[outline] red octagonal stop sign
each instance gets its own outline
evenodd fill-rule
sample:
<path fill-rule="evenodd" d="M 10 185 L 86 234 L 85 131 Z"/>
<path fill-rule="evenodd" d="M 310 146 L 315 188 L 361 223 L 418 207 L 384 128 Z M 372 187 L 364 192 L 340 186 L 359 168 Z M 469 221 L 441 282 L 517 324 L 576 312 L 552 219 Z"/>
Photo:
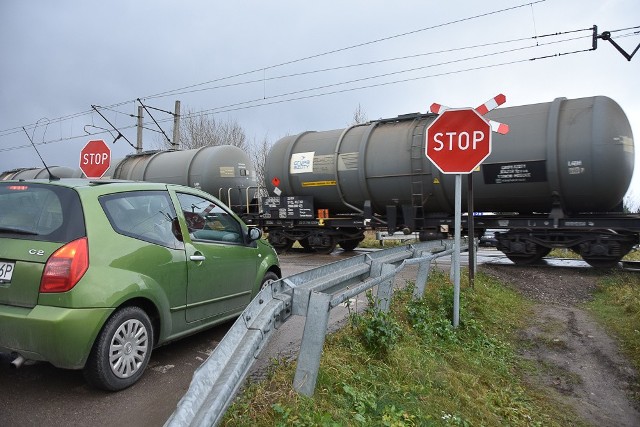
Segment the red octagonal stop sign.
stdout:
<path fill-rule="evenodd" d="M 426 132 L 426 155 L 444 174 L 464 174 L 471 173 L 491 152 L 491 127 L 488 121 L 473 109 L 450 109 L 445 111 L 430 124 Z"/>
<path fill-rule="evenodd" d="M 103 140 L 90 140 L 80 152 L 80 168 L 87 178 L 101 178 L 106 172 L 110 166 L 111 150 Z"/>

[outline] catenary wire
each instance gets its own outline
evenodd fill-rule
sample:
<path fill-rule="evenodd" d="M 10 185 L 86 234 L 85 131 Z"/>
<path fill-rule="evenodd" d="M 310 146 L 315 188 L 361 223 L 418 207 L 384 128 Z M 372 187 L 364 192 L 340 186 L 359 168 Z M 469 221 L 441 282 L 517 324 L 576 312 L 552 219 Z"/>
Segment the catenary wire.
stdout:
<path fill-rule="evenodd" d="M 393 81 L 337 90 L 318 94 L 313 94 L 278 100 L 273 99 L 285 96 L 289 96 L 315 90 L 366 80 L 374 77 L 361 79 L 292 92 L 272 96 L 268 98 L 261 98 L 223 106 L 193 114 L 193 116 L 213 114 L 242 110 L 251 108 L 255 108 L 329 95 L 376 87 L 384 86 L 440 76 L 455 74 L 477 70 L 502 66 L 523 62 L 550 58 L 585 52 L 591 51 L 594 49 L 584 49 L 575 51 L 558 53 L 539 57 L 512 61 L 496 64 L 451 71 L 447 72 Z M 76 135 L 37 143 L 36 145 L 43 145 L 85 137 L 87 135 Z M 29 144 L 4 148 L 0 150 L 2 152 L 30 147 Z M 617 38 L 624 38 L 638 35 L 638 31 L 625 34 L 618 35 Z M 568 39 L 546 43 L 541 46 L 575 40 L 583 37 Z M 618 32 L 627 30 L 640 28 L 640 27 L 629 27 L 624 29 L 614 30 L 610 32 Z M 136 125 L 122 127 L 123 130 L 134 129 Z M 565 34 L 585 30 L 576 30 L 563 33 Z M 170 119 L 159 120 L 161 123 L 169 121 Z M 94 135 L 106 134 L 107 132 L 91 134 Z M 451 62 L 460 62 L 465 59 L 461 59 Z M 394 73 L 387 73 L 387 75 L 398 74 L 399 72 Z M 436 65 L 434 65 L 418 68 L 428 68 Z M 539 47 L 537 46 L 530 46 L 524 48 Z M 513 49 L 516 50 L 521 50 L 525 48 Z M 404 72 L 413 71 L 411 70 L 405 70 Z M 267 100 L 272 98 L 272 102 Z"/>
<path fill-rule="evenodd" d="M 323 72 L 381 63 L 427 56 L 436 54 L 447 53 L 511 43 L 567 34 L 583 31 L 591 31 L 591 28 L 583 29 L 552 33 L 538 36 L 521 38 L 480 44 L 441 50 L 380 60 L 342 66 L 309 71 L 279 76 L 271 77 L 265 80 L 274 80 L 306 75 Z M 256 79 L 256 80 L 234 83 L 207 88 L 194 89 L 189 91 L 173 93 L 169 95 L 157 95 L 156 97 L 172 96 L 176 95 L 223 88 L 261 82 L 266 79 Z M 130 114 L 119 111 L 112 108 L 130 103 L 134 103 L 141 98 L 131 101 L 127 101 L 109 106 L 100 106 L 100 108 L 131 117 L 138 117 L 134 114 Z M 75 114 L 56 119 L 50 120 L 50 124 L 87 115 L 93 114 L 92 110 Z M 9 135 L 19 131 L 19 127 L 18 130 L 9 129 L 13 132 L 0 133 L 0 137 Z M 576 39 L 559 40 L 559 42 L 569 41 Z M 31 129 L 36 126 L 34 124 L 27 128 Z M 540 46 L 538 42 L 535 46 Z M 145 100 L 151 97 L 146 97 Z M 165 112 L 164 110 L 159 110 Z"/>
<path fill-rule="evenodd" d="M 372 88 L 386 86 L 419 80 L 480 70 L 529 62 L 536 60 L 554 58 L 563 55 L 567 55 L 586 52 L 591 50 L 583 50 L 532 58 L 528 58 L 515 60 L 493 64 L 474 67 L 415 77 L 361 86 L 330 91 L 317 94 L 309 94 L 286 99 L 272 100 L 260 98 L 241 103 L 231 104 L 195 114 L 193 116 L 204 115 L 217 114 L 267 106 L 302 100 Z M 40 142 L 35 145 L 43 145 L 86 137 L 83 135 L 79 135 Z M 24 145 L 9 147 L 0 149 L 0 152 L 3 152 L 30 147 L 30 145 Z M 120 128 L 123 130 L 133 129 L 137 125 L 131 125 Z M 172 119 L 159 120 L 160 124 Z M 282 96 L 282 95 L 270 97 L 271 99 Z M 108 132 L 102 132 L 103 135 Z M 101 133 L 97 133 L 93 135 L 98 135 Z"/>
<path fill-rule="evenodd" d="M 492 46 L 509 43 L 531 40 L 532 37 L 515 39 L 504 41 L 487 43 L 457 48 L 429 52 L 385 59 L 365 62 L 302 72 L 271 77 L 226 84 L 211 87 L 188 90 L 183 92 L 178 92 L 167 95 L 157 96 L 159 97 L 180 95 L 199 92 L 219 89 L 277 80 L 325 72 L 378 64 L 382 63 L 415 58 L 437 54 L 473 49 Z M 534 45 L 511 49 L 489 54 L 481 55 L 463 59 L 449 61 L 427 66 L 399 71 L 404 72 L 414 71 L 421 68 L 425 68 L 468 60 L 498 54 L 533 48 L 540 45 Z M 577 40 L 584 37 L 577 37 L 543 44 L 546 45 L 568 41 Z M 561 35 L 567 33 L 555 33 L 554 35 Z M 580 32 L 585 30 L 576 30 Z"/>
<path fill-rule="evenodd" d="M 538 0 L 513 6 L 447 22 L 419 29 L 397 34 L 372 40 L 304 57 L 261 68 L 232 75 L 225 77 L 172 90 L 140 98 L 145 99 L 162 95 L 169 95 L 175 92 L 224 80 L 242 76 L 275 68 L 325 56 L 394 39 L 411 35 L 430 30 L 473 20 L 509 11 L 536 4 L 545 2 L 547 0 Z M 92 110 L 85 110 L 85 111 L 50 120 L 54 123 L 92 114 Z M 12 134 L 17 132 L 23 127 L 19 126 L 17 127 L 4 130 L 0 130 L 0 137 Z M 106 106 L 112 108 L 116 108 L 136 100 L 128 100 Z M 35 127 L 37 123 L 33 123 L 25 126 L 28 129 Z"/>
<path fill-rule="evenodd" d="M 284 66 L 337 53 L 386 41 L 415 34 L 426 31 L 485 17 L 517 9 L 539 3 L 545 2 L 547 0 L 536 0 L 538 1 L 530 2 L 476 15 L 426 27 L 377 39 L 340 48 L 288 61 L 273 65 L 252 70 L 216 79 L 206 82 L 196 84 L 152 95 L 149 97 L 155 97 L 159 95 L 164 95 L 179 91 L 220 81 L 229 79 Z"/>

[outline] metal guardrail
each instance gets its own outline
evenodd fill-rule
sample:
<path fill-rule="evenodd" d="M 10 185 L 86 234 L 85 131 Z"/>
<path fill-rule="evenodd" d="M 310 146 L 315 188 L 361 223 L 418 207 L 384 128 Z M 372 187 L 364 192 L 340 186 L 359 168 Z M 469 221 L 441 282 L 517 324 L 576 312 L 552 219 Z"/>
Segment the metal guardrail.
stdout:
<path fill-rule="evenodd" d="M 178 403 L 177 408 L 164 425 L 168 427 L 201 426 L 213 426 L 219 423 L 258 355 L 278 327 L 293 314 L 306 317 L 302 341 L 293 386 L 295 390 L 308 396 L 313 395 L 329 319 L 330 310 L 351 298 L 378 285 L 376 303 L 379 310 L 388 310 L 392 295 L 394 278 L 405 266 L 419 264 L 414 297 L 419 298 L 424 292 L 432 260 L 453 253 L 453 241 L 430 241 L 367 253 L 278 280 L 259 292 L 208 358 L 194 373 L 189 389 Z M 466 241 L 461 244 L 461 250 L 467 250 Z"/>
<path fill-rule="evenodd" d="M 621 261 L 621 266 L 623 270 L 634 271 L 640 271 L 640 261 Z"/>
<path fill-rule="evenodd" d="M 416 232 L 409 234 L 398 233 L 390 234 L 387 232 L 377 231 L 375 237 L 383 247 L 385 241 L 402 241 L 400 242 L 419 241 L 419 234 L 420 233 Z"/>

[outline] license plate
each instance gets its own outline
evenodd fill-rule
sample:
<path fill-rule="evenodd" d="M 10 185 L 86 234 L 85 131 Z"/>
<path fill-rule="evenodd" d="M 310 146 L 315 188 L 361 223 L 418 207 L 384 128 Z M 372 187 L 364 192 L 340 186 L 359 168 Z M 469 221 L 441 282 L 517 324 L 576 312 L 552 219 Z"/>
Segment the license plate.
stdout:
<path fill-rule="evenodd" d="M 0 283 L 7 283 L 11 281 L 11 280 L 15 265 L 16 264 L 12 262 L 8 262 L 0 261 Z"/>

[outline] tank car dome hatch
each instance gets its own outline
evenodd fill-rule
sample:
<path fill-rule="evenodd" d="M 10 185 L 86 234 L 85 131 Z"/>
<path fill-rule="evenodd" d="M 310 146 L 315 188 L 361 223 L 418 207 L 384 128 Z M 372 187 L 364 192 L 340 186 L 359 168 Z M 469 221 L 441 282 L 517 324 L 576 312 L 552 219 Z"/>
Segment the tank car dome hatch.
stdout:
<path fill-rule="evenodd" d="M 630 184 L 634 166 L 634 143 L 630 124 L 624 112 L 616 102 L 603 96 L 574 99 L 559 98 L 551 102 L 496 109 L 488 114 L 488 118 L 510 125 L 510 132 L 506 135 L 494 134 L 492 152 L 473 176 L 475 210 L 489 212 L 532 212 L 547 213 L 557 206 L 568 212 L 607 212 L 620 204 Z M 265 181 L 271 194 L 286 196 L 313 196 L 316 203 L 337 213 L 351 213 L 362 210 L 366 201 L 370 201 L 373 212 L 382 215 L 388 205 L 419 207 L 427 213 L 451 213 L 454 207 L 454 175 L 444 175 L 425 157 L 425 130 L 437 115 L 417 114 L 353 126 L 349 128 L 320 132 L 306 132 L 279 140 L 271 149 L 265 165 Z"/>
<path fill-rule="evenodd" d="M 235 146 L 227 145 L 209 146 L 196 149 L 173 151 L 153 151 L 130 155 L 122 159 L 115 161 L 105 175 L 115 179 L 158 182 L 184 185 L 200 189 L 217 197 L 231 207 L 236 208 L 247 205 L 247 197 L 254 198 L 257 187 L 256 175 L 248 155 L 241 149 Z"/>

